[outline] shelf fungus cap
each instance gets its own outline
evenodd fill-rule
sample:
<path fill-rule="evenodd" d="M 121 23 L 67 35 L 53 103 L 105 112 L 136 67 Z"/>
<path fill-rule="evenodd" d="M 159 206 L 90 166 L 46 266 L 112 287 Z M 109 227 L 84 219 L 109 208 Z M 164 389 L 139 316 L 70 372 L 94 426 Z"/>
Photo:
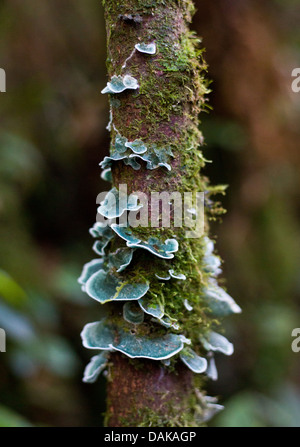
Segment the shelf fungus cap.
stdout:
<path fill-rule="evenodd" d="M 207 367 L 207 360 L 204 358 L 197 355 L 191 348 L 187 347 L 179 354 L 181 359 L 189 369 L 198 374 L 203 373 L 206 371 Z"/>
<path fill-rule="evenodd" d="M 149 283 L 140 283 L 132 284 L 127 282 L 126 279 L 122 279 L 116 276 L 111 272 L 107 272 L 101 269 L 100 271 L 92 275 L 86 283 L 86 293 L 92 298 L 101 303 L 105 303 L 111 301 L 124 301 L 137 300 L 144 296 L 149 289 Z"/>
<path fill-rule="evenodd" d="M 105 181 L 112 183 L 112 172 L 110 167 L 105 169 L 104 169 L 101 174 L 101 178 Z"/>
<path fill-rule="evenodd" d="M 221 261 L 219 257 L 215 255 L 208 255 L 203 257 L 203 268 L 205 272 L 213 274 L 211 275 L 213 276 L 217 276 L 222 273 L 222 269 L 220 268 L 221 264 Z"/>
<path fill-rule="evenodd" d="M 90 228 L 89 233 L 95 238 L 100 238 L 112 240 L 114 234 L 113 233 L 111 229 L 107 224 L 101 222 L 97 222 L 92 226 L 94 227 Z"/>
<path fill-rule="evenodd" d="M 111 224 L 111 229 L 120 237 L 124 240 L 125 240 L 128 246 L 133 246 L 140 243 L 141 241 L 142 240 L 133 235 L 132 230 L 128 227 L 123 226 L 116 224 L 112 223 L 114 224 Z"/>
<path fill-rule="evenodd" d="M 84 370 L 83 382 L 88 383 L 94 383 L 105 368 L 107 365 L 108 357 L 109 353 L 106 351 L 104 351 L 99 354 L 91 358 L 91 360 Z"/>
<path fill-rule="evenodd" d="M 213 282 L 211 280 L 210 284 L 203 289 L 203 297 L 205 301 L 211 310 L 212 316 L 219 317 L 224 317 L 234 313 L 241 313 L 241 309 L 230 295 L 223 290 L 223 289 Z"/>
<path fill-rule="evenodd" d="M 118 248 L 115 252 L 111 253 L 108 254 L 108 262 L 110 267 L 115 268 L 118 273 L 123 271 L 131 262 L 133 257 L 134 249 L 128 248 Z"/>
<path fill-rule="evenodd" d="M 161 258 L 166 259 L 171 259 L 175 256 L 173 253 L 178 251 L 178 243 L 176 239 L 167 239 L 163 244 L 159 239 L 152 237 L 147 240 L 149 241 L 143 241 L 135 236 L 132 231 L 129 227 L 122 227 L 117 224 L 112 224 L 111 227 L 116 234 L 126 241 L 127 246 L 133 248 L 139 248 L 144 249 L 149 251 L 153 254 Z"/>
<path fill-rule="evenodd" d="M 179 324 L 175 321 L 173 321 L 169 318 L 167 317 L 163 319 L 163 318 L 160 319 L 154 318 L 151 320 L 167 328 L 171 328 L 175 330 L 179 330 L 180 328 Z"/>
<path fill-rule="evenodd" d="M 193 308 L 189 303 L 187 299 L 184 300 L 184 305 L 185 307 L 189 312 L 193 310 Z"/>
<path fill-rule="evenodd" d="M 164 309 L 162 305 L 156 303 L 152 303 L 150 299 L 149 299 L 145 297 L 141 298 L 138 302 L 142 310 L 146 313 L 154 317 L 155 318 L 159 319 L 163 318 L 164 314 Z"/>
<path fill-rule="evenodd" d="M 204 423 L 209 421 L 214 416 L 218 413 L 224 409 L 224 406 L 217 404 L 217 399 L 213 397 L 207 396 L 205 396 L 198 391 L 197 395 L 201 409 L 201 415 L 198 419 L 199 423 Z"/>
<path fill-rule="evenodd" d="M 164 243 L 160 242 L 158 238 L 150 237 L 147 242 L 141 241 L 138 243 L 127 242 L 127 245 L 131 247 L 140 248 L 147 250 L 153 254 L 161 258 L 166 259 L 171 259 L 175 256 L 173 253 L 178 251 L 178 243 L 176 239 L 167 239 Z"/>
<path fill-rule="evenodd" d="M 101 204 L 98 208 L 98 213 L 104 217 L 108 219 L 113 219 L 119 217 L 126 211 L 138 211 L 143 205 L 138 205 L 138 196 L 131 194 L 128 196 L 122 193 L 120 194 L 118 190 L 114 187 L 107 194 L 105 198 Z"/>
<path fill-rule="evenodd" d="M 146 168 L 150 170 L 155 169 L 159 167 L 166 167 L 171 172 L 170 158 L 174 156 L 172 152 L 169 148 L 159 148 L 155 145 L 151 145 L 147 147 L 147 152 L 143 154 L 131 154 L 128 158 L 139 158 L 147 163 Z"/>
<path fill-rule="evenodd" d="M 137 139 L 131 142 L 127 141 L 125 144 L 126 148 L 130 148 L 135 154 L 142 154 L 146 152 L 147 150 L 147 146 L 140 140 Z"/>
<path fill-rule="evenodd" d="M 157 274 L 154 275 L 160 280 L 162 280 L 166 281 L 171 279 L 171 277 L 175 279 L 182 280 L 186 280 L 186 276 L 184 274 L 180 273 L 175 274 L 173 269 L 171 269 L 167 272 L 170 274 L 162 276 L 161 276 Z"/>
<path fill-rule="evenodd" d="M 155 276 L 160 280 L 167 281 L 171 279 L 171 276 L 170 275 L 162 276 L 159 275 L 155 273 Z"/>
<path fill-rule="evenodd" d="M 121 327 L 106 322 L 106 319 L 98 322 L 87 324 L 82 332 L 83 345 L 87 348 L 91 349 L 110 350 L 115 350 L 121 352 L 131 358 L 146 358 L 154 360 L 162 360 L 170 358 L 180 352 L 183 348 L 184 344 L 178 335 L 167 333 L 163 335 L 154 335 L 148 336 L 144 334 L 133 333 L 130 331 L 126 331 Z"/>
<path fill-rule="evenodd" d="M 169 270 L 169 274 L 170 274 L 172 278 L 180 280 L 186 280 L 186 275 L 182 274 L 184 273 L 179 273 L 175 274 L 173 269 L 171 269 Z"/>
<path fill-rule="evenodd" d="M 118 76 L 114 75 L 113 77 L 112 75 L 111 81 L 108 82 L 106 87 L 101 91 L 102 94 L 109 93 L 114 94 L 121 93 L 127 89 L 132 89 L 134 90 L 139 88 L 139 85 L 137 80 L 133 77 L 129 75 L 122 76 Z"/>
<path fill-rule="evenodd" d="M 104 260 L 102 259 L 95 259 L 85 264 L 83 267 L 82 273 L 78 279 L 79 284 L 85 285 L 89 278 L 95 273 L 103 269 Z"/>
<path fill-rule="evenodd" d="M 106 169 L 111 167 L 114 161 L 119 161 L 128 158 L 128 155 L 124 154 L 114 153 L 109 156 L 105 156 L 104 158 L 100 163 L 100 165 L 102 169 Z"/>
<path fill-rule="evenodd" d="M 216 381 L 218 380 L 218 372 L 215 361 L 214 356 L 212 352 L 211 351 L 208 355 L 208 368 L 207 366 L 206 374 L 211 380 Z"/>
<path fill-rule="evenodd" d="M 200 337 L 200 341 L 203 345 L 204 348 L 208 351 L 219 352 L 229 356 L 233 354 L 234 350 L 233 344 L 227 340 L 224 336 L 213 331 L 212 331 L 207 334 L 207 335 Z"/>
<path fill-rule="evenodd" d="M 144 319 L 144 313 L 140 306 L 134 302 L 126 302 L 123 307 L 123 318 L 128 322 L 134 324 L 139 324 L 143 323 Z"/>
<path fill-rule="evenodd" d="M 140 52 L 147 54 L 152 55 L 156 54 L 156 44 L 154 43 L 147 44 L 145 43 L 139 43 L 135 45 L 135 49 Z"/>
<path fill-rule="evenodd" d="M 106 325 L 105 318 L 103 320 L 96 322 L 86 324 L 83 329 L 81 333 L 82 342 L 84 347 L 88 349 L 104 350 L 108 351 L 112 350 L 114 338 L 114 334 L 109 325 Z"/>

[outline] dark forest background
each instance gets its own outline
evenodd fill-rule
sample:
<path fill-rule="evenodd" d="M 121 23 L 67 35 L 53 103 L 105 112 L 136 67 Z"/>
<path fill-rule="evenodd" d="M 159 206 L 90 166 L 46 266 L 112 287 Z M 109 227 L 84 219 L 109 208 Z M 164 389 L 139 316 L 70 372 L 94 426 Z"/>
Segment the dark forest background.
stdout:
<path fill-rule="evenodd" d="M 7 73 L 7 93 L 0 96 L 0 326 L 7 331 L 7 353 L 0 353 L 0 426 L 93 426 L 102 424 L 102 414 L 105 408 L 105 378 L 93 385 L 81 384 L 82 370 L 91 356 L 81 345 L 79 334 L 84 324 L 95 319 L 99 308 L 81 292 L 77 280 L 83 264 L 91 259 L 91 241 L 88 230 L 95 220 L 97 194 L 109 186 L 100 179 L 99 163 L 108 152 L 109 142 L 107 96 L 99 94 L 106 82 L 106 50 L 103 12 L 100 0 L 0 0 L 0 65 Z M 296 0 L 196 0 L 197 11 L 193 27 L 203 39 L 211 83 L 210 103 L 214 111 L 202 117 L 200 126 L 206 138 L 205 157 L 214 161 L 205 168 L 213 183 L 229 184 L 227 195 L 221 200 L 228 211 L 221 223 L 212 224 L 212 233 L 218 240 L 217 248 L 224 260 L 224 275 L 229 292 L 243 308 L 243 314 L 226 321 L 228 337 L 236 344 L 233 358 L 216 358 L 221 377 L 218 382 L 209 384 L 209 392 L 219 396 L 227 409 L 213 420 L 211 426 L 300 426 L 300 355 L 291 351 L 292 329 L 300 326 L 300 272 L 299 189 L 300 95 L 291 91 L 291 70 L 300 66 L 300 3 Z"/>

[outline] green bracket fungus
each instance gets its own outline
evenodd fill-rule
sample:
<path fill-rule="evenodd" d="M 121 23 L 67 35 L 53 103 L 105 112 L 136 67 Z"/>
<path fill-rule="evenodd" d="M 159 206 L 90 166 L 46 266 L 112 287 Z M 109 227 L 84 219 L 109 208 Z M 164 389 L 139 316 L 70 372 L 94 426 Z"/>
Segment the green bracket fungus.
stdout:
<path fill-rule="evenodd" d="M 146 152 L 147 150 L 147 146 L 140 140 L 135 140 L 132 142 L 126 142 L 125 145 L 126 147 L 131 149 L 135 154 L 142 154 Z"/>
<path fill-rule="evenodd" d="M 109 253 L 108 258 L 108 263 L 110 267 L 115 268 L 117 273 L 119 273 L 123 271 L 131 262 L 133 257 L 134 249 L 126 248 L 118 248 L 115 252 L 111 253 Z"/>
<path fill-rule="evenodd" d="M 163 360 L 172 357 L 181 351 L 184 347 L 184 343 L 181 337 L 177 335 L 168 333 L 163 335 L 159 334 L 153 335 L 142 335 L 137 332 L 125 331 L 121 326 L 109 323 L 102 319 L 101 321 L 87 324 L 82 331 L 81 335 L 84 347 L 89 349 L 108 350 L 114 350 L 119 351 L 131 358 L 142 358 L 156 360 Z"/>
<path fill-rule="evenodd" d="M 95 383 L 101 373 L 106 367 L 108 362 L 108 354 L 105 350 L 99 354 L 93 357 L 92 357 L 90 362 L 86 367 L 84 371 L 83 382 L 88 383 Z"/>
<path fill-rule="evenodd" d="M 92 275 L 86 283 L 85 288 L 86 293 L 92 298 L 101 303 L 105 303 L 111 301 L 121 301 L 138 300 L 146 294 L 149 288 L 149 283 L 131 284 L 125 279 L 115 276 L 112 272 L 108 272 L 101 270 Z"/>
<path fill-rule="evenodd" d="M 171 279 L 171 275 L 163 276 L 161 276 L 156 273 L 155 275 L 158 279 L 163 281 L 167 281 Z"/>
<path fill-rule="evenodd" d="M 105 254 L 105 249 L 106 249 L 113 238 L 113 233 L 110 227 L 104 225 L 98 222 L 96 222 L 93 227 L 89 230 L 91 235 L 95 238 L 99 239 L 94 243 L 93 248 L 94 251 L 100 256 L 104 256 Z"/>
<path fill-rule="evenodd" d="M 163 244 L 158 238 L 152 237 L 147 240 L 149 241 L 143 241 L 135 236 L 133 234 L 132 230 L 128 227 L 123 227 L 117 224 L 111 224 L 111 228 L 116 232 L 116 234 L 126 241 L 126 246 L 133 248 L 141 248 L 149 251 L 153 254 L 161 258 L 166 259 L 171 259 L 175 256 L 173 253 L 177 252 L 179 247 L 178 243 L 176 239 L 167 239 Z"/>
<path fill-rule="evenodd" d="M 213 254 L 214 248 L 214 243 L 208 237 L 204 237 L 204 249 L 203 266 L 205 272 L 209 273 L 213 276 L 217 276 L 223 272 L 220 268 L 221 264 L 221 261 L 219 257 Z"/>
<path fill-rule="evenodd" d="M 98 322 L 90 323 L 86 324 L 81 333 L 82 342 L 84 347 L 88 349 L 95 349 L 103 351 L 111 351 L 114 339 L 114 332 L 112 331 L 110 326 L 106 324 L 106 320 L 104 319 Z"/>
<path fill-rule="evenodd" d="M 232 355 L 234 351 L 234 348 L 232 344 L 223 336 L 213 331 L 210 332 L 210 333 L 205 336 L 200 337 L 200 341 L 202 342 L 204 348 L 208 351 L 220 352 L 228 356 Z"/>
<path fill-rule="evenodd" d="M 175 274 L 173 269 L 170 269 L 169 272 L 171 277 L 175 279 L 182 280 L 186 280 L 186 275 L 182 274 L 184 273 L 179 273 Z"/>
<path fill-rule="evenodd" d="M 138 301 L 138 302 L 142 310 L 146 313 L 159 320 L 163 319 L 164 314 L 164 310 L 163 306 L 159 304 L 153 303 L 146 297 L 142 298 Z"/>
<path fill-rule="evenodd" d="M 160 167 L 164 167 L 171 171 L 171 166 L 170 164 L 171 158 L 174 158 L 172 151 L 169 147 L 159 147 L 155 144 L 146 145 L 142 140 L 137 139 L 133 141 L 127 141 L 129 140 L 118 133 L 115 138 L 115 143 L 111 151 L 110 156 L 105 156 L 102 162 L 100 162 L 100 166 L 104 169 L 110 168 L 114 162 L 123 160 L 125 165 L 130 165 L 133 169 L 138 170 L 141 168 L 141 164 L 136 161 L 140 159 L 145 162 L 147 169 L 152 170 Z"/>
<path fill-rule="evenodd" d="M 186 276 L 185 275 L 181 273 L 175 274 L 173 269 L 171 269 L 167 272 L 169 272 L 169 275 L 165 276 L 161 276 L 157 274 L 155 274 L 156 277 L 161 280 L 166 281 L 171 279 L 172 278 L 180 280 L 186 280 Z"/>
<path fill-rule="evenodd" d="M 203 299 L 207 304 L 211 312 L 211 315 L 215 317 L 224 317 L 232 314 L 236 314 L 241 313 L 241 309 L 229 294 L 225 292 L 222 288 L 217 285 L 215 281 L 211 280 L 208 286 L 204 287 L 203 292 Z"/>
<path fill-rule="evenodd" d="M 102 258 L 100 259 L 95 259 L 85 264 L 81 275 L 78 279 L 78 281 L 81 285 L 85 285 L 89 278 L 95 273 L 102 269 L 104 264 L 104 259 Z"/>
<path fill-rule="evenodd" d="M 201 409 L 201 415 L 198 419 L 199 423 L 205 423 L 208 421 L 215 415 L 224 409 L 225 408 L 221 405 L 217 404 L 217 399 L 213 397 L 208 396 L 204 396 L 204 395 L 198 392 L 197 394 L 199 405 L 200 403 Z"/>
<path fill-rule="evenodd" d="M 154 43 L 147 44 L 143 43 L 140 43 L 135 45 L 135 49 L 142 53 L 148 54 L 150 55 L 154 55 L 156 52 L 156 44 Z"/>
<path fill-rule="evenodd" d="M 159 318 L 161 319 L 153 318 L 152 321 L 156 322 L 161 325 L 169 329 L 173 329 L 177 331 L 181 328 L 180 327 L 177 323 L 176 321 L 169 320 L 171 319 L 167 317 L 165 319 Z"/>
<path fill-rule="evenodd" d="M 124 75 L 126 76 L 114 76 L 112 77 L 110 82 L 108 82 L 106 87 L 101 91 L 102 94 L 109 93 L 113 94 L 120 93 L 121 93 L 127 89 L 130 89 L 135 90 L 139 88 L 139 84 L 135 78 L 129 75 Z"/>
<path fill-rule="evenodd" d="M 100 222 L 96 222 L 93 226 L 89 231 L 91 235 L 95 238 L 100 238 L 105 241 L 109 241 L 108 242 L 113 238 L 113 233 L 110 227 Z"/>
<path fill-rule="evenodd" d="M 212 352 L 209 352 L 207 358 L 208 364 L 206 372 L 207 377 L 208 377 L 213 381 L 217 381 L 218 379 L 218 373 L 215 362 L 214 356 Z"/>
<path fill-rule="evenodd" d="M 138 197 L 133 194 L 130 194 L 129 197 L 122 197 L 122 192 L 120 195 L 118 190 L 114 186 L 107 194 L 104 200 L 98 208 L 97 212 L 107 219 L 113 219 L 122 215 L 126 211 L 138 211 L 143 206 L 138 204 Z"/>
<path fill-rule="evenodd" d="M 142 309 L 134 302 L 126 302 L 123 306 L 123 316 L 124 320 L 130 323 L 135 324 L 139 324 L 143 323 L 144 319 L 144 313 Z"/>
<path fill-rule="evenodd" d="M 187 347 L 180 353 L 180 357 L 184 364 L 191 370 L 195 373 L 199 374 L 204 373 L 207 369 L 207 360 L 204 358 L 197 355 L 193 350 L 188 347 Z"/>
<path fill-rule="evenodd" d="M 148 151 L 144 154 L 133 154 L 129 155 L 129 158 L 139 158 L 148 164 L 146 164 L 147 169 L 151 170 L 156 169 L 159 167 L 165 167 L 169 171 L 171 171 L 170 159 L 174 156 L 170 149 L 163 148 L 159 148 L 155 145 L 150 145 L 152 146 L 148 146 Z"/>
<path fill-rule="evenodd" d="M 104 169 L 101 174 L 101 178 L 106 181 L 110 183 L 112 183 L 112 175 L 111 168 L 106 168 L 108 169 Z"/>
<path fill-rule="evenodd" d="M 189 303 L 187 299 L 184 300 L 184 305 L 186 309 L 190 312 L 194 309 L 193 308 Z"/>

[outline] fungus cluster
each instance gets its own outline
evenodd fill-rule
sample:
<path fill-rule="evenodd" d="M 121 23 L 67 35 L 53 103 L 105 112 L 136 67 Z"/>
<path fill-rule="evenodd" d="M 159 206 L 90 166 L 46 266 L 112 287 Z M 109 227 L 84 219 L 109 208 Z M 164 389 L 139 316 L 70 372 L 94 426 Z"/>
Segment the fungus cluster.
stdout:
<path fill-rule="evenodd" d="M 99 207 L 98 212 L 103 218 L 101 222 L 96 222 L 90 230 L 91 235 L 96 239 L 93 248 L 98 257 L 85 265 L 79 279 L 82 289 L 93 299 L 107 306 L 107 314 L 100 320 L 86 325 L 82 332 L 83 345 L 89 349 L 98 350 L 99 354 L 93 357 L 84 372 L 84 382 L 94 382 L 101 372 L 105 370 L 111 352 L 117 351 L 131 358 L 143 358 L 162 362 L 164 366 L 170 365 L 172 359 L 179 359 L 192 371 L 197 374 L 205 374 L 214 380 L 218 379 L 214 359 L 215 351 L 230 356 L 233 352 L 233 345 L 222 335 L 210 329 L 198 336 L 197 341 L 190 339 L 188 331 L 181 325 L 176 313 L 166 312 L 165 300 L 154 300 L 150 292 L 153 286 L 162 290 L 166 283 L 189 281 L 188 272 L 179 270 L 173 262 L 180 247 L 176 236 L 163 238 L 162 233 L 147 238 L 133 228 L 117 222 L 127 212 L 140 210 L 143 205 L 139 204 L 138 197 L 132 194 L 127 200 L 121 199 L 117 187 L 113 186 Z M 111 166 L 120 161 L 136 170 L 141 169 L 141 159 L 149 170 L 165 168 L 171 172 L 170 160 L 174 155 L 169 147 L 159 147 L 154 144 L 147 144 L 139 139 L 132 141 L 121 135 L 113 124 L 113 115 L 109 126 L 113 126 L 115 136 L 110 155 L 99 164 L 103 170 L 102 177 L 106 180 L 112 182 Z M 205 235 L 202 239 L 203 258 L 201 267 L 207 278 L 199 292 L 199 300 L 205 303 L 210 319 L 217 318 L 240 312 L 240 308 L 235 302 L 217 283 L 217 277 L 221 272 L 221 261 L 214 253 L 214 243 Z M 123 76 L 113 76 L 101 93 L 108 93 L 114 98 L 126 90 L 138 90 L 139 82 L 128 73 Z M 140 262 L 141 256 L 153 257 L 154 262 L 160 262 L 161 269 L 140 273 Z M 178 296 L 176 300 L 181 314 L 191 315 L 195 312 L 194 305 L 188 298 Z M 143 53 L 148 57 L 157 53 L 156 44 L 152 42 L 150 44 L 142 43 L 135 45 L 133 52 L 137 51 Z M 205 402 L 206 408 L 209 412 L 217 410 L 219 406 L 213 402 Z"/>

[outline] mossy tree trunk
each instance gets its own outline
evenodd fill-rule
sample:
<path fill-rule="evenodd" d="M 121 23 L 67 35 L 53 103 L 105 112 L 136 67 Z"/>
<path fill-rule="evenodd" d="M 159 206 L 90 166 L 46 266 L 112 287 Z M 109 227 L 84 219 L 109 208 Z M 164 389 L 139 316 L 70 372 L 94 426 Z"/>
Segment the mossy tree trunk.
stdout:
<path fill-rule="evenodd" d="M 112 123 L 111 130 L 113 142 L 117 133 L 132 141 L 139 139 L 147 144 L 170 148 L 174 156 L 170 161 L 171 170 L 161 167 L 149 171 L 144 162 L 138 171 L 120 161 L 114 164 L 112 171 L 114 185 L 127 184 L 128 192 L 140 191 L 148 195 L 153 191 L 199 192 L 208 190 L 206 179 L 199 174 L 204 163 L 199 146 L 204 143 L 199 129 L 198 115 L 205 105 L 206 84 L 203 75 L 205 68 L 198 40 L 189 29 L 194 7 L 190 0 L 103 0 L 106 21 L 108 52 L 108 77 L 129 75 L 137 79 L 139 84 L 139 90 L 127 90 L 116 98 L 113 94 L 110 99 Z M 196 401 L 193 373 L 177 362 L 171 370 L 165 369 L 161 363 L 149 360 L 132 360 L 116 353 L 111 356 L 111 371 L 108 391 L 107 426 L 195 426 L 194 414 Z M 172 228 L 167 230 L 175 233 L 180 247 L 171 266 L 179 271 L 183 271 L 188 278 L 184 285 L 169 284 L 162 288 L 165 302 L 176 312 L 176 296 L 181 293 L 181 299 L 188 298 L 195 308 L 193 316 L 181 316 L 181 323 L 188 337 L 196 337 L 208 327 L 209 323 L 205 317 L 199 301 L 199 292 L 203 277 L 201 269 L 201 248 L 199 239 L 186 239 L 183 229 Z M 155 42 L 157 51 L 153 57 L 133 50 L 135 44 Z M 150 254 L 139 259 L 145 272 L 156 262 Z M 145 236 L 151 236 L 151 229 L 143 228 Z M 167 234 L 163 228 L 158 228 L 162 235 Z"/>

